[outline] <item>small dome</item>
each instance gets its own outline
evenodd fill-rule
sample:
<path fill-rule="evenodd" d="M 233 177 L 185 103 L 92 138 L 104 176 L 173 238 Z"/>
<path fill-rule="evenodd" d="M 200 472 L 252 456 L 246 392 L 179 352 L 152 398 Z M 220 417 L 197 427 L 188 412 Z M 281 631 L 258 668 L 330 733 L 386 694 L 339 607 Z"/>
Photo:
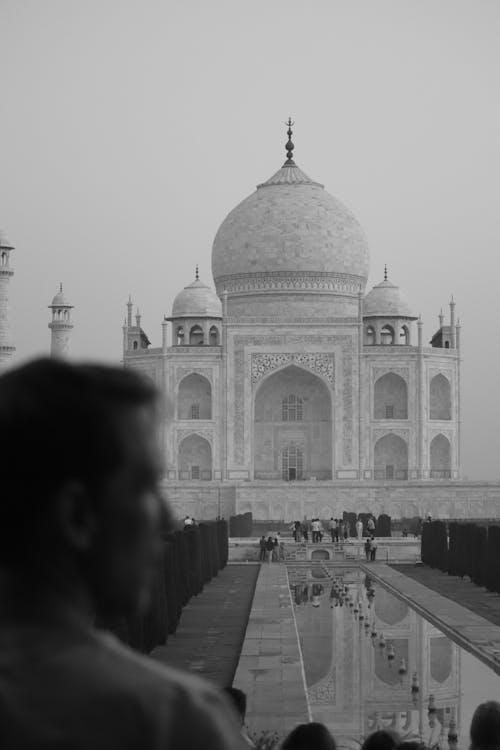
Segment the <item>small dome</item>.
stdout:
<path fill-rule="evenodd" d="M 172 310 L 171 318 L 196 318 L 201 317 L 222 318 L 222 310 L 221 301 L 213 290 L 197 278 L 196 280 L 187 286 L 175 297 Z"/>
<path fill-rule="evenodd" d="M 59 291 L 54 297 L 50 306 L 51 307 L 73 307 L 67 301 L 63 293 L 62 285 L 61 283 Z"/>
<path fill-rule="evenodd" d="M 416 319 L 407 302 L 402 297 L 399 287 L 394 284 L 386 278 L 382 282 L 373 287 L 371 291 L 364 297 L 363 312 L 363 317 L 382 317 L 403 318 Z"/>

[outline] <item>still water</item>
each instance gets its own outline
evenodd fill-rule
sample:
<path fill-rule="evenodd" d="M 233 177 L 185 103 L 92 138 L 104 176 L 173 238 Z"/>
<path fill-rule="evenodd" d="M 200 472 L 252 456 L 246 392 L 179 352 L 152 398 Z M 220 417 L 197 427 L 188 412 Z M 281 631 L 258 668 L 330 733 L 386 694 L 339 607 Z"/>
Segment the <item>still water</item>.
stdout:
<path fill-rule="evenodd" d="M 477 705 L 486 700 L 500 700 L 500 676 L 458 646 L 401 600 L 390 593 L 358 568 L 342 568 L 320 564 L 288 565 L 288 572 L 304 663 L 306 681 L 313 719 L 327 724 L 341 747 L 357 748 L 361 739 L 378 728 L 393 728 L 407 739 L 421 738 L 429 745 L 437 745 L 448 750 L 448 733 L 456 727 L 459 749 L 466 750 L 469 744 L 468 732 L 472 715 Z"/>

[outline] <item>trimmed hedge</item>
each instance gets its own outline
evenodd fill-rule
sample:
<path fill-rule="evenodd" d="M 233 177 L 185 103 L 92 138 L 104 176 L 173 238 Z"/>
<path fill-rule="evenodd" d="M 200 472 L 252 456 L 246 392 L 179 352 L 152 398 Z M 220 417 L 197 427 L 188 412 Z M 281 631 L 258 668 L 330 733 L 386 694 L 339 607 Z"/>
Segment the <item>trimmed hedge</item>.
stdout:
<path fill-rule="evenodd" d="M 231 537 L 248 537 L 252 536 L 253 517 L 251 512 L 245 512 L 247 513 L 230 516 L 229 525 L 229 533 Z"/>
<path fill-rule="evenodd" d="M 158 646 L 166 643 L 168 634 L 175 633 L 183 608 L 192 597 L 200 593 L 205 585 L 226 565 L 228 557 L 228 526 L 225 520 L 205 522 L 163 535 L 163 550 L 155 572 L 149 609 L 145 613 L 124 618 L 112 618 L 98 615 L 95 623 L 97 627 L 110 630 L 121 640 L 142 653 L 148 653 Z"/>
<path fill-rule="evenodd" d="M 422 529 L 422 560 L 425 564 L 449 574 L 462 577 L 467 576 L 477 585 L 484 586 L 491 591 L 500 593 L 500 527 L 496 525 L 485 526 L 474 523 L 450 522 L 447 531 L 446 522 L 442 521 L 425 522 Z"/>

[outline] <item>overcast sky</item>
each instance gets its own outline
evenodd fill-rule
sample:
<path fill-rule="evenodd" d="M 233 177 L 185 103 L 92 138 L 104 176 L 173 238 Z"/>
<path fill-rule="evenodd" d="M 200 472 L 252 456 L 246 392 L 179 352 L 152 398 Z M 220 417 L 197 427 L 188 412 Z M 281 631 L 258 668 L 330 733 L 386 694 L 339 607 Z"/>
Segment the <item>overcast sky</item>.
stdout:
<path fill-rule="evenodd" d="M 422 313 L 426 340 L 435 332 L 439 310 L 454 293 L 463 327 L 463 473 L 472 478 L 500 478 L 500 343 L 493 331 L 497 314 L 500 237 L 500 2 L 494 0 L 117 0 L 0 0 L 0 225 L 16 248 L 11 260 L 16 272 L 10 287 L 17 361 L 49 350 L 48 306 L 61 280 L 74 309 L 73 355 L 120 361 L 122 326 L 129 291 L 141 309 L 143 326 L 155 346 L 160 345 L 162 314 L 169 313 L 175 294 L 194 278 L 194 265 L 199 262 L 201 278 L 211 283 L 210 259 L 213 237 L 226 214 L 284 162 L 285 118 L 294 118 L 295 158 L 300 167 L 352 210 L 367 234 L 371 252 L 370 287 L 382 279 L 384 262 L 417 313 Z"/>

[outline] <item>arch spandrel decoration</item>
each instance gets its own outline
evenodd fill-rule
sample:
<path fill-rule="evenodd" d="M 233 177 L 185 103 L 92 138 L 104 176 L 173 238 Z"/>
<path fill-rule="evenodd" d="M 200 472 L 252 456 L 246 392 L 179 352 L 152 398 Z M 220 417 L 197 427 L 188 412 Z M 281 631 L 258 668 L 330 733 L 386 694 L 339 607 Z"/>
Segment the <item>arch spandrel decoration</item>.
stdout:
<path fill-rule="evenodd" d="M 334 354 L 328 353 L 253 353 L 251 359 L 251 382 L 254 387 L 264 376 L 273 371 L 292 364 L 302 367 L 320 376 L 329 382 L 332 387 L 334 386 L 335 370 L 335 363 Z"/>
<path fill-rule="evenodd" d="M 212 445 L 213 443 L 213 433 L 211 430 L 195 429 L 179 429 L 176 434 L 177 436 L 177 442 L 178 446 L 187 436 L 195 435 L 205 439 Z"/>
<path fill-rule="evenodd" d="M 378 441 L 381 438 L 391 434 L 401 438 L 408 444 L 409 443 L 410 429 L 392 429 L 388 428 L 386 429 L 377 429 L 373 430 L 373 438 L 374 442 Z"/>
<path fill-rule="evenodd" d="M 409 382 L 409 368 L 396 367 L 392 367 L 389 365 L 385 367 L 373 367 L 372 371 L 373 375 L 373 381 L 378 380 L 381 376 L 392 373 L 399 376 L 405 380 L 408 386 Z"/>
<path fill-rule="evenodd" d="M 178 385 L 183 378 L 191 374 L 196 374 L 200 375 L 204 377 L 213 385 L 213 372 L 211 368 L 203 367 L 176 367 L 176 384 Z"/>

